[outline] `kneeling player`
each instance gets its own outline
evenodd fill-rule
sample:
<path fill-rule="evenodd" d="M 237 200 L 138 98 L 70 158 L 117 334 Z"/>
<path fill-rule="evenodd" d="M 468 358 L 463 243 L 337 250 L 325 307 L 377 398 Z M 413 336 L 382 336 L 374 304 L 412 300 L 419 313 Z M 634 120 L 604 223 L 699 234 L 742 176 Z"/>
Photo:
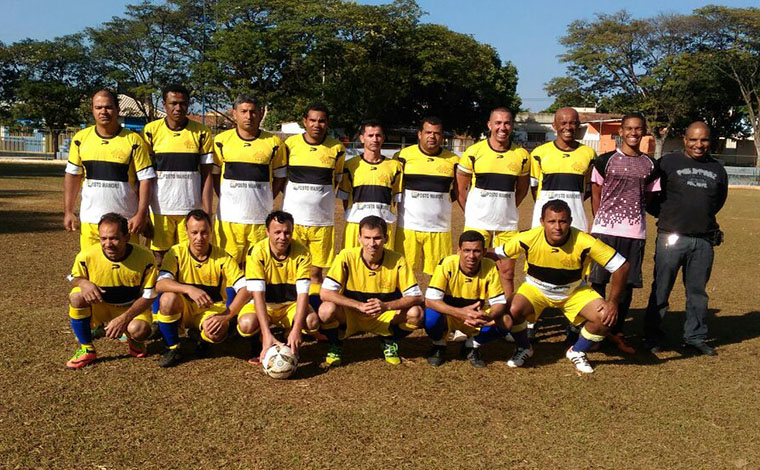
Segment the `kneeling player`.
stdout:
<path fill-rule="evenodd" d="M 585 354 L 595 343 L 602 341 L 616 320 L 618 303 L 629 269 L 627 261 L 612 248 L 597 239 L 571 226 L 572 220 L 570 209 L 566 202 L 555 199 L 549 201 L 542 206 L 541 226 L 518 234 L 508 243 L 497 248 L 495 253 L 500 257 L 517 258 L 520 253 L 525 253 L 526 279 L 511 302 L 510 313 L 514 324 L 512 334 L 519 348 L 508 362 L 509 367 L 519 367 L 534 354 L 527 335 L 527 321 L 535 322 L 546 307 L 560 309 L 575 327 L 585 322 L 578 341 L 566 351 L 566 357 L 573 362 L 577 370 L 584 373 L 594 372 Z M 593 289 L 582 282 L 582 277 L 592 259 L 611 273 L 611 289 L 607 300 L 602 299 Z"/>
<path fill-rule="evenodd" d="M 189 212 L 185 219 L 188 242 L 172 246 L 163 259 L 158 277 L 157 289 L 161 294 L 158 318 L 159 327 L 168 348 L 158 363 L 162 367 L 173 367 L 181 361 L 179 337 L 179 326 L 200 331 L 199 349 L 204 350 L 209 343 L 217 343 L 226 339 L 230 320 L 235 317 L 250 298 L 246 290 L 239 291 L 246 285 L 244 275 L 235 260 L 220 248 L 210 243 L 212 232 L 210 219 L 207 213 L 200 209 Z M 228 308 L 223 297 L 227 287 L 232 287 L 237 293 Z"/>
<path fill-rule="evenodd" d="M 467 340 L 463 343 L 462 354 L 475 367 L 485 367 L 485 362 L 480 358 L 479 345 L 506 335 L 512 324 L 508 311 L 508 307 L 495 262 L 483 257 L 485 250 L 485 237 L 477 231 L 464 231 L 459 239 L 459 253 L 445 258 L 436 267 L 426 292 L 425 329 L 433 341 L 433 347 L 428 359 L 429 365 L 438 366 L 444 363 L 447 333 L 458 330 L 467 335 Z"/>
<path fill-rule="evenodd" d="M 323 302 L 319 309 L 319 317 L 330 345 L 326 360 L 328 366 L 340 366 L 342 348 L 338 331 L 341 324 L 345 329 L 343 339 L 357 332 L 370 332 L 382 336 L 384 359 L 391 365 L 400 364 L 397 340 L 406 336 L 415 329 L 419 328 L 423 322 L 422 293 L 416 282 L 413 272 L 401 254 L 384 248 L 388 240 L 388 229 L 386 221 L 376 216 L 367 216 L 359 222 L 359 247 L 344 249 L 337 255 L 323 283 L 320 293 Z"/>
<path fill-rule="evenodd" d="M 150 306 L 155 296 L 154 285 L 156 281 L 155 261 L 152 253 L 137 245 L 129 243 L 128 220 L 119 214 L 108 213 L 102 216 L 98 224 L 99 245 L 87 247 L 77 255 L 70 277 L 74 286 L 69 297 L 70 302 L 69 313 L 72 328 L 81 348 L 65 365 L 71 369 L 79 369 L 95 361 L 97 356 L 93 346 L 91 328 L 106 322 L 105 333 L 107 337 L 116 339 L 127 333 L 130 355 L 141 358 L 148 354 L 143 341 L 149 336 L 151 328 L 151 313 Z"/>
<path fill-rule="evenodd" d="M 248 251 L 246 263 L 247 290 L 253 295 L 253 302 L 246 305 L 240 313 L 238 319 L 238 330 L 242 337 L 252 337 L 260 328 L 262 339 L 262 347 L 259 355 L 257 342 L 253 342 L 251 363 L 256 363 L 274 343 L 279 343 L 271 333 L 270 325 L 276 325 L 289 330 L 287 344 L 297 356 L 302 340 L 302 330 L 316 332 L 319 327 L 319 319 L 309 305 L 308 293 L 310 284 L 311 256 L 305 247 L 293 239 L 294 218 L 291 214 L 281 211 L 276 211 L 269 214 L 266 219 L 267 238 L 258 242 Z"/>

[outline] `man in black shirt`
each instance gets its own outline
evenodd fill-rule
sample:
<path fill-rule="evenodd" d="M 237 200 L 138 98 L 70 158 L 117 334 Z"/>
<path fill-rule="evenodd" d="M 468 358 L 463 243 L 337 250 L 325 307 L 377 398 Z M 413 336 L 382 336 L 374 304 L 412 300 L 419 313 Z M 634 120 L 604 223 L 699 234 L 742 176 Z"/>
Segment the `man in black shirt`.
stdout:
<path fill-rule="evenodd" d="M 686 319 L 683 338 L 686 345 L 702 354 L 713 356 L 717 354 L 713 348 L 705 344 L 708 329 L 706 320 L 708 300 L 706 285 L 709 279 L 714 258 L 713 247 L 719 244 L 723 238 L 715 217 L 724 204 L 727 196 L 727 174 L 721 163 L 709 156 L 710 140 L 710 128 L 703 122 L 694 122 L 687 129 L 684 139 L 684 150 L 665 155 L 659 162 L 661 182 L 660 196 L 651 211 L 659 217 L 655 256 L 654 278 L 644 323 L 645 345 L 651 353 L 659 352 L 664 335 L 660 325 L 669 305 L 668 300 L 679 270 L 683 267 L 683 276 L 686 293 Z"/>

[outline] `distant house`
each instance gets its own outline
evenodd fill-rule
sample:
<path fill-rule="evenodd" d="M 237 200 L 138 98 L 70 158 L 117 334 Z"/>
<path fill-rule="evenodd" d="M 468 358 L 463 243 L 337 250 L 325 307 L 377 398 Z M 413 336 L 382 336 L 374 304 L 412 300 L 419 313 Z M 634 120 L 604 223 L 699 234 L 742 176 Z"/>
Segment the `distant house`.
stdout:
<path fill-rule="evenodd" d="M 123 94 L 118 94 L 120 108 L 119 119 L 120 123 L 126 128 L 138 132 L 142 131 L 148 120 L 135 99 Z M 155 112 L 157 118 L 161 118 L 166 117 L 166 112 L 156 109 Z"/>

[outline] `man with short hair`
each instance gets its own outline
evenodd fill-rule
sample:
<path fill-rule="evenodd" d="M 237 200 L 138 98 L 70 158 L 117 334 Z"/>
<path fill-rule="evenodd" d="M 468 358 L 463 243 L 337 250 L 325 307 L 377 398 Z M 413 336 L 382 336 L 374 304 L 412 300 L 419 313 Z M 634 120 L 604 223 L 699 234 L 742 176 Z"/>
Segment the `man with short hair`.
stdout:
<path fill-rule="evenodd" d="M 357 332 L 369 332 L 381 336 L 385 361 L 392 365 L 400 364 L 397 340 L 405 337 L 423 324 L 422 293 L 416 282 L 414 273 L 401 254 L 384 248 L 388 241 L 386 221 L 377 216 L 367 216 L 359 222 L 359 247 L 343 249 L 336 257 L 323 283 L 321 291 L 322 303 L 318 312 L 323 331 L 329 342 L 329 349 L 326 359 L 327 366 L 336 366 L 341 364 L 342 347 L 338 332 L 340 325 L 345 329 L 341 337 L 346 338 Z"/>
<path fill-rule="evenodd" d="M 92 338 L 91 329 L 106 323 L 105 335 L 110 338 L 119 338 L 126 333 L 129 347 L 129 354 L 134 357 L 143 357 L 147 355 L 147 350 L 143 342 L 151 332 L 151 313 L 150 306 L 155 296 L 156 269 L 154 257 L 151 252 L 135 244 L 129 243 L 130 238 L 127 219 L 117 213 L 105 213 L 98 222 L 99 244 L 84 248 L 77 256 L 69 278 L 74 286 L 69 295 L 69 315 L 72 329 L 80 345 L 80 350 L 65 364 L 68 369 L 78 369 L 93 363 L 97 357 Z"/>
<path fill-rule="evenodd" d="M 219 247 L 211 244 L 212 223 L 208 214 L 199 208 L 187 213 L 185 223 L 189 241 L 170 247 L 161 264 L 156 287 L 161 294 L 158 325 L 168 348 L 159 361 L 160 367 L 173 367 L 182 361 L 179 338 L 179 327 L 199 332 L 197 351 L 204 354 L 209 344 L 222 342 L 227 336 L 230 320 L 235 317 L 250 298 L 245 288 L 245 276 L 234 259 Z M 225 300 L 228 287 L 234 289 L 236 295 L 228 307 Z"/>
<path fill-rule="evenodd" d="M 214 138 L 214 163 L 220 169 L 221 177 L 219 184 L 219 204 L 217 214 L 216 236 L 218 245 L 242 265 L 248 250 L 252 245 L 266 237 L 265 219 L 272 210 L 274 195 L 278 194 L 285 183 L 286 171 L 285 163 L 287 150 L 281 138 L 259 128 L 263 113 L 256 98 L 248 94 L 242 94 L 235 100 L 233 112 L 237 127 L 221 133 Z"/>
<path fill-rule="evenodd" d="M 520 367 L 534 354 L 526 331 L 528 320 L 535 321 L 546 307 L 559 309 L 575 327 L 584 324 L 577 342 L 567 350 L 566 355 L 580 373 L 593 373 L 593 369 L 589 363 L 586 354 L 595 344 L 601 342 L 615 323 L 619 299 L 628 275 L 628 262 L 611 247 L 572 226 L 571 209 L 565 201 L 555 199 L 546 202 L 542 208 L 541 226 L 518 234 L 506 244 L 495 249 L 497 256 L 517 258 L 521 253 L 525 253 L 526 280 L 519 288 L 511 303 L 510 312 L 514 325 L 511 332 L 517 344 L 516 352 L 506 365 L 510 367 Z M 582 281 L 584 274 L 591 260 L 598 263 L 612 273 L 610 294 L 606 300 Z"/>
<path fill-rule="evenodd" d="M 266 223 L 268 237 L 254 245 L 247 254 L 246 269 L 247 290 L 252 294 L 253 301 L 245 306 L 238 316 L 238 331 L 242 337 L 251 337 L 261 330 L 261 357 L 257 357 L 258 342 L 252 342 L 252 362 L 259 362 L 274 343 L 280 344 L 271 332 L 270 325 L 276 325 L 288 330 L 287 343 L 294 354 L 298 355 L 302 340 L 302 330 L 316 332 L 319 327 L 319 320 L 314 310 L 310 307 L 308 298 L 311 267 L 311 257 L 307 249 L 297 241 L 293 240 L 294 219 L 291 214 L 281 211 L 274 211 L 267 216 Z"/>
<path fill-rule="evenodd" d="M 287 178 L 283 198 L 283 211 L 292 214 L 295 221 L 293 229 L 293 238 L 305 246 L 310 254 L 312 263 L 309 302 L 315 310 L 320 306 L 319 290 L 323 280 L 323 271 L 330 267 L 335 255 L 334 218 L 335 189 L 339 184 L 343 175 L 345 155 L 345 146 L 338 140 L 327 136 L 329 113 L 325 104 L 313 103 L 303 113 L 303 125 L 306 131 L 302 134 L 289 137 L 285 142 L 288 151 L 286 156 Z"/>
<path fill-rule="evenodd" d="M 647 132 L 645 117 L 638 112 L 623 116 L 619 133 L 621 144 L 616 150 L 601 155 L 595 160 L 591 178 L 593 223 L 591 233 L 625 257 L 629 264 L 628 278 L 619 303 L 617 320 L 611 329 L 608 339 L 622 352 L 631 354 L 636 351 L 625 342 L 623 332 L 624 324 L 631 304 L 633 289 L 643 287 L 641 268 L 646 241 L 646 203 L 659 188 L 659 182 L 655 161 L 640 150 L 641 139 Z M 589 279 L 593 288 L 604 297 L 610 277 L 609 271 L 594 262 Z"/>
<path fill-rule="evenodd" d="M 651 353 L 660 352 L 665 335 L 661 328 L 661 322 L 668 309 L 669 297 L 679 270 L 683 268 L 683 278 L 686 294 L 686 317 L 683 336 L 685 345 L 699 353 L 712 356 L 717 355 L 716 350 L 706 344 L 708 330 L 707 319 L 708 294 L 705 287 L 709 280 L 714 259 L 714 246 L 721 244 L 723 235 L 715 217 L 726 201 L 728 190 L 728 176 L 721 163 L 710 156 L 710 129 L 704 122 L 698 121 L 688 126 L 683 140 L 684 150 L 665 155 L 659 162 L 659 166 L 662 190 L 654 206 L 654 211 L 658 218 L 658 230 L 655 252 L 654 278 L 644 323 L 645 345 Z"/>
<path fill-rule="evenodd" d="M 518 231 L 518 207 L 527 193 L 529 185 L 529 155 L 526 150 L 516 145 L 511 139 L 514 126 L 514 113 L 510 110 L 499 106 L 491 111 L 487 125 L 490 132 L 489 137 L 471 146 L 465 150 L 457 168 L 458 203 L 465 213 L 464 231 L 473 230 L 483 234 L 486 248 L 495 247 L 508 242 Z M 497 262 L 502 285 L 507 296 L 511 295 L 514 290 L 514 260 L 504 259 Z"/>
<path fill-rule="evenodd" d="M 470 230 L 462 233 L 459 239 L 459 253 L 442 259 L 436 268 L 426 292 L 425 329 L 428 335 L 433 341 L 433 347 L 427 361 L 431 366 L 439 366 L 445 361 L 446 339 L 448 333 L 458 330 L 468 336 L 462 347 L 461 356 L 468 359 L 473 367 L 485 367 L 485 362 L 481 359 L 479 349 L 480 345 L 497 338 L 506 336 L 512 324 L 508 311 L 508 306 L 494 261 L 483 257 L 486 251 L 484 238 L 481 233 Z"/>
<path fill-rule="evenodd" d="M 151 247 L 159 264 L 165 252 L 173 245 L 187 241 L 186 229 L 184 223 L 186 214 L 192 210 L 203 208 L 207 213 L 211 213 L 213 197 L 213 143 L 212 134 L 209 128 L 187 117 L 191 93 L 184 86 L 173 84 L 163 88 L 162 95 L 166 117 L 147 124 L 143 130 L 143 138 L 148 145 L 157 175 L 152 192 L 151 213 L 154 235 L 151 241 Z"/>
<path fill-rule="evenodd" d="M 381 152 L 385 137 L 382 125 L 378 120 L 370 119 L 360 125 L 360 139 L 364 147 L 362 154 L 345 162 L 344 175 L 340 183 L 337 197 L 343 200 L 346 221 L 344 240 L 344 248 L 353 248 L 358 246 L 359 232 L 359 222 L 370 215 L 382 218 L 387 224 L 389 229 L 386 248 L 390 249 L 393 245 L 393 229 L 389 226 L 397 220 L 391 209 L 394 202 L 398 202 L 400 198 L 403 169 L 399 161 L 384 157 Z"/>
<path fill-rule="evenodd" d="M 145 143 L 138 134 L 120 126 L 118 119 L 119 110 L 118 97 L 114 92 L 103 88 L 92 96 L 92 113 L 96 124 L 78 132 L 73 137 L 64 177 L 64 228 L 69 231 L 76 230 L 77 218 L 74 212 L 74 205 L 81 186 L 82 190 L 80 210 L 81 227 L 80 244 L 81 250 L 99 243 L 98 223 L 103 214 L 113 212 L 128 218 L 129 233 L 133 235 L 144 231 L 148 218 L 148 206 L 151 196 L 151 180 L 156 177 Z"/>
<path fill-rule="evenodd" d="M 451 205 L 452 195 L 456 195 L 456 186 L 452 184 L 455 176 L 455 169 L 460 157 L 442 147 L 444 135 L 442 121 L 436 117 L 430 116 L 423 119 L 417 134 L 419 144 L 404 148 L 395 157 L 403 166 L 402 195 L 398 208 L 397 230 L 395 237 L 395 251 L 402 253 L 414 271 L 421 267 L 425 274 L 432 275 L 438 261 L 451 254 Z"/>

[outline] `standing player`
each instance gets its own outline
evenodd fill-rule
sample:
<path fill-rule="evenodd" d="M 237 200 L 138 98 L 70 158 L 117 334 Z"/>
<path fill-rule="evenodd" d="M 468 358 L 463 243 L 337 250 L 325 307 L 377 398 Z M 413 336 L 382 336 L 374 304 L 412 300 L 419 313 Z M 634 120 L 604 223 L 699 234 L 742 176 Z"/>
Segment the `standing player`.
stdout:
<path fill-rule="evenodd" d="M 588 232 L 588 224 L 584 207 L 584 200 L 590 195 L 589 188 L 592 166 L 596 155 L 594 150 L 576 141 L 575 136 L 580 124 L 578 112 L 569 106 L 556 110 L 553 125 L 558 137 L 554 140 L 535 148 L 531 154 L 530 174 L 532 195 L 535 202 L 533 216 L 532 227 L 540 227 L 541 209 L 548 200 L 558 199 L 565 201 L 571 209 L 572 222 L 574 227 L 584 232 Z M 578 333 L 571 326 L 568 330 L 568 342 Z M 528 327 L 530 338 L 534 337 L 536 332 L 533 322 Z"/>
<path fill-rule="evenodd" d="M 319 318 L 330 345 L 326 360 L 328 366 L 340 366 L 342 349 L 338 332 L 340 324 L 345 327 L 344 339 L 357 332 L 370 332 L 381 336 L 385 361 L 392 365 L 400 364 L 397 341 L 421 326 L 423 322 L 423 297 L 412 270 L 400 253 L 385 249 L 388 227 L 386 221 L 377 216 L 366 216 L 359 224 L 359 247 L 343 249 L 337 256 L 330 269 L 322 286 L 321 295 L 323 302 L 319 310 Z"/>
<path fill-rule="evenodd" d="M 592 173 L 592 208 L 594 219 L 591 233 L 625 257 L 629 264 L 628 278 L 620 299 L 617 319 L 608 337 L 620 351 L 631 354 L 636 351 L 624 342 L 623 327 L 631 304 L 633 289 L 643 287 L 641 268 L 646 240 L 646 204 L 654 192 L 660 189 L 654 160 L 640 150 L 640 143 L 647 130 L 644 116 L 638 113 L 623 116 L 619 133 L 622 140 L 620 147 L 614 151 L 600 155 L 595 161 Z M 596 291 L 603 297 L 610 278 L 609 272 L 594 262 L 589 280 Z"/>
<path fill-rule="evenodd" d="M 390 249 L 393 245 L 393 231 L 390 225 L 397 219 L 391 210 L 392 202 L 397 202 L 400 198 L 403 169 L 399 161 L 384 157 L 381 153 L 382 145 L 385 139 L 383 128 L 378 120 L 368 120 L 361 124 L 360 139 L 364 147 L 363 154 L 346 162 L 343 176 L 338 191 L 338 198 L 343 199 L 346 223 L 345 229 L 344 248 L 358 247 L 359 222 L 368 216 L 373 215 L 381 218 L 388 224 L 389 232 L 386 237 L 386 248 Z"/>
<path fill-rule="evenodd" d="M 211 176 L 213 167 L 212 135 L 210 129 L 199 123 L 188 119 L 189 91 L 181 85 L 169 85 L 163 91 L 163 106 L 167 113 L 166 118 L 154 121 L 146 125 L 143 131 L 143 137 L 148 145 L 157 175 L 155 182 L 151 204 L 151 217 L 154 229 L 154 236 L 151 242 L 151 248 L 156 255 L 157 262 L 160 263 L 165 252 L 173 245 L 187 241 L 186 229 L 184 223 L 186 214 L 192 210 L 203 208 L 207 213 L 211 213 L 213 197 L 213 180 Z"/>
<path fill-rule="evenodd" d="M 80 247 L 84 249 L 99 242 L 97 225 L 103 214 L 113 212 L 128 218 L 129 234 L 140 234 L 148 222 L 148 207 L 151 196 L 151 181 L 156 175 L 150 160 L 147 147 L 138 134 L 121 127 L 118 121 L 119 108 L 118 98 L 114 92 L 104 89 L 95 93 L 92 98 L 92 109 L 95 125 L 77 132 L 72 141 L 64 178 L 64 228 L 70 232 L 76 229 L 76 218 L 74 206 L 80 187 L 82 188 L 80 212 L 81 226 Z"/>
<path fill-rule="evenodd" d="M 156 269 L 154 257 L 149 251 L 137 245 L 129 243 L 128 221 L 118 213 L 107 213 L 102 216 L 97 224 L 99 244 L 86 247 L 77 255 L 70 277 L 73 287 L 69 295 L 70 306 L 69 311 L 71 326 L 81 347 L 66 364 L 66 368 L 79 369 L 96 361 L 97 356 L 92 340 L 91 328 L 106 323 L 105 336 L 112 338 L 119 338 L 126 333 L 129 347 L 129 354 L 135 357 L 147 356 L 147 349 L 142 342 L 149 336 L 151 329 L 151 315 L 150 306 L 155 296 Z"/>
<path fill-rule="evenodd" d="M 462 331 L 469 338 L 463 343 L 461 355 L 469 360 L 470 364 L 475 367 L 485 367 L 485 362 L 481 359 L 479 351 L 480 345 L 497 338 L 506 336 L 512 324 L 507 303 L 495 264 L 492 260 L 483 258 L 485 251 L 485 239 L 481 233 L 474 231 L 464 231 L 459 239 L 459 253 L 443 259 L 436 268 L 426 292 L 425 329 L 428 335 L 433 341 L 433 347 L 427 363 L 439 367 L 444 361 L 447 334 L 456 330 Z"/>
<path fill-rule="evenodd" d="M 293 214 L 295 225 L 293 229 L 293 238 L 303 244 L 310 254 L 312 263 L 309 301 L 315 310 L 319 308 L 319 289 L 323 280 L 323 270 L 329 268 L 334 258 L 334 190 L 338 185 L 343 175 L 345 148 L 341 142 L 326 135 L 329 122 L 329 111 L 324 105 L 315 103 L 308 107 L 303 116 L 303 123 L 306 133 L 292 136 L 285 141 L 288 151 L 286 163 L 287 169 L 287 179 L 283 199 L 283 211 Z"/>
<path fill-rule="evenodd" d="M 443 126 L 441 120 L 435 117 L 424 118 L 418 131 L 418 144 L 404 149 L 396 155 L 403 166 L 403 189 L 402 198 L 398 208 L 398 219 L 395 240 L 395 250 L 403 254 L 407 261 L 415 271 L 421 266 L 426 274 L 432 275 L 437 262 L 451 253 L 451 195 L 455 193 L 456 186 L 452 186 L 459 157 L 450 151 L 442 148 L 443 138 Z"/>
<path fill-rule="evenodd" d="M 518 213 L 517 208 L 527 193 L 529 185 L 529 153 L 512 142 L 511 137 L 514 126 L 514 117 L 512 112 L 505 108 L 497 108 L 491 111 L 487 125 L 490 132 L 489 138 L 471 146 L 464 152 L 457 169 L 458 203 L 465 213 L 465 230 L 474 230 L 484 235 L 486 248 L 493 247 L 506 243 L 518 231 Z M 514 290 L 514 260 L 504 259 L 497 263 L 503 288 L 508 297 Z"/>
<path fill-rule="evenodd" d="M 217 215 L 216 237 L 218 245 L 242 265 L 245 259 L 245 255 L 250 246 L 266 237 L 265 219 L 273 207 L 273 197 L 280 192 L 285 182 L 286 171 L 285 164 L 287 149 L 280 138 L 259 128 L 263 116 L 262 111 L 255 97 L 244 94 L 238 97 L 234 104 L 233 113 L 237 128 L 228 130 L 216 136 L 214 140 L 214 162 L 221 170 L 221 181 L 219 185 L 219 203 Z"/>
<path fill-rule="evenodd" d="M 567 350 L 566 356 L 581 373 L 592 373 L 593 369 L 587 360 L 586 353 L 597 343 L 602 341 L 616 320 L 618 302 L 627 278 L 628 264 L 622 256 L 601 241 L 571 226 L 572 220 L 570 206 L 563 200 L 550 200 L 542 208 L 541 226 L 518 234 L 506 244 L 497 248 L 495 253 L 500 257 L 517 258 L 521 253 L 525 253 L 526 280 L 519 288 L 511 303 L 510 312 L 514 325 L 511 332 L 517 344 L 517 350 L 508 363 L 508 367 L 520 367 L 534 353 L 527 334 L 527 320 L 535 321 L 546 307 L 559 309 L 575 327 L 584 324 L 577 342 Z M 613 274 L 611 280 L 612 286 L 607 300 L 602 299 L 597 292 L 583 283 L 583 275 L 592 259 Z"/>
<path fill-rule="evenodd" d="M 319 327 L 319 320 L 316 313 L 310 308 L 308 297 L 311 267 L 311 258 L 306 248 L 301 244 L 293 239 L 294 220 L 291 214 L 281 211 L 274 211 L 267 216 L 266 223 L 268 237 L 254 245 L 248 252 L 246 264 L 247 289 L 253 295 L 253 302 L 246 305 L 238 316 L 238 330 L 242 337 L 251 337 L 260 329 L 262 338 L 260 355 L 263 355 L 274 343 L 279 343 L 271 333 L 270 325 L 276 325 L 289 330 L 287 344 L 297 356 L 302 342 L 302 330 L 316 332 Z M 254 341 L 252 361 L 256 362 L 259 344 Z M 258 357 L 259 361 L 264 357 Z"/>
<path fill-rule="evenodd" d="M 185 222 L 188 236 L 188 242 L 175 245 L 167 252 L 161 265 L 156 289 L 161 293 L 158 325 L 168 348 L 158 363 L 162 367 L 176 366 L 182 359 L 178 334 L 180 326 L 197 330 L 201 333 L 198 348 L 204 352 L 209 343 L 219 343 L 226 338 L 230 322 L 250 299 L 245 288 L 245 277 L 235 260 L 217 246 L 211 244 L 212 224 L 209 215 L 198 208 L 187 214 Z M 224 299 L 228 286 L 237 293 L 228 308 Z"/>

